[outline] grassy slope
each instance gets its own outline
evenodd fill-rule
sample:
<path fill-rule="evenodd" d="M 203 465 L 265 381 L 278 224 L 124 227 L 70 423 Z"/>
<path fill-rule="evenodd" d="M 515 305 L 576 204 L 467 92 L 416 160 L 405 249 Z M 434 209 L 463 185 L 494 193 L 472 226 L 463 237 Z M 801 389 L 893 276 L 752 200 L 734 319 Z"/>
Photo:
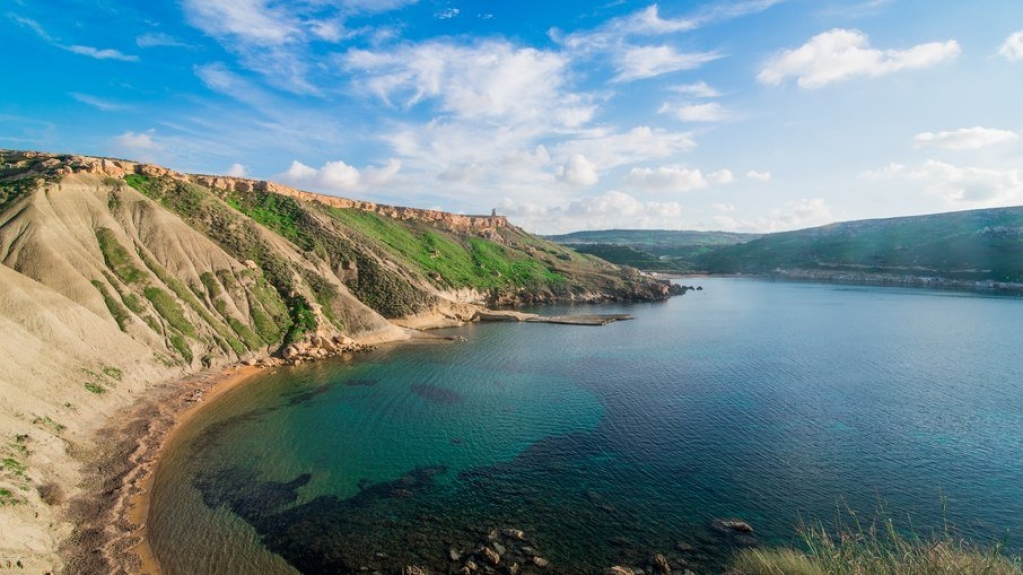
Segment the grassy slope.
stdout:
<path fill-rule="evenodd" d="M 757 239 L 760 235 L 724 232 L 677 231 L 671 230 L 604 230 L 600 231 L 584 231 L 548 237 L 553 241 L 572 247 L 578 251 L 596 256 L 619 265 L 628 265 L 645 271 L 676 272 L 696 271 L 695 261 L 703 255 L 717 248 Z"/>
<path fill-rule="evenodd" d="M 700 267 L 712 273 L 765 273 L 780 269 L 825 270 L 941 277 L 956 280 L 986 280 L 1016 282 L 1023 281 L 1023 208 L 997 208 L 924 216 L 840 223 L 818 228 L 769 235 L 747 243 L 718 249 L 697 260 Z"/>

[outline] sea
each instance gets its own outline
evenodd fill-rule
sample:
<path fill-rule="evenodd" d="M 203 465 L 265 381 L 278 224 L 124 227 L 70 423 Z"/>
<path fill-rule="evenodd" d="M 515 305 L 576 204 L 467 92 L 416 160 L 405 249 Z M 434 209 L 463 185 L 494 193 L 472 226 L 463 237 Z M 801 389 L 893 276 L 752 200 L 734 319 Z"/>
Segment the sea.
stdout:
<path fill-rule="evenodd" d="M 528 323 L 473 324 L 434 332 L 453 341 L 390 345 L 354 356 L 273 370 L 213 401 L 175 438 L 156 470 L 148 528 L 150 543 L 165 575 L 282 573 L 401 573 L 411 565 L 430 573 L 455 573 L 471 560 L 483 564 L 482 547 L 504 551 L 496 572 L 589 574 L 617 564 L 654 573 L 653 558 L 660 554 L 676 572 L 721 573 L 742 548 L 801 545 L 800 529 L 818 524 L 830 530 L 884 523 L 923 536 L 949 534 L 1020 555 L 1023 546 L 1023 299 L 981 293 L 785 282 L 738 278 L 690 278 L 677 281 L 702 288 L 660 303 L 546 307 L 533 310 L 543 314 L 626 313 L 635 318 L 598 327 Z"/>

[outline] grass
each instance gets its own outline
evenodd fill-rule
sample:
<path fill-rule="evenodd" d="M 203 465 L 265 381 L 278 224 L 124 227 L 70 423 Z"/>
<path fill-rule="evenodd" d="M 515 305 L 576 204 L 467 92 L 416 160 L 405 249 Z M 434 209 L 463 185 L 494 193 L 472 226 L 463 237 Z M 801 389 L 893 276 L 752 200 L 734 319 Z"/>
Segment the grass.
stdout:
<path fill-rule="evenodd" d="M 108 268 L 123 281 L 128 284 L 139 283 L 147 279 L 147 274 L 135 266 L 129 252 L 117 241 L 115 233 L 109 228 L 100 227 L 96 229 L 96 237 L 105 262 Z"/>
<path fill-rule="evenodd" d="M 100 293 L 103 298 L 105 304 L 121 331 L 125 331 L 130 322 L 130 315 L 128 311 L 122 304 L 112 297 L 102 282 L 98 280 L 92 280 L 91 283 Z"/>
<path fill-rule="evenodd" d="M 169 325 L 183 334 L 190 337 L 196 337 L 196 332 L 195 328 L 188 320 L 185 316 L 184 311 L 178 303 L 171 295 L 157 287 L 151 286 L 144 289 L 144 295 L 153 305 L 159 315 L 165 319 Z"/>
<path fill-rule="evenodd" d="M 85 382 L 84 385 L 85 389 L 90 392 L 99 395 L 105 393 L 106 389 L 100 385 L 92 382 Z"/>
<path fill-rule="evenodd" d="M 121 381 L 123 376 L 123 372 L 118 368 L 110 366 L 103 366 L 102 372 L 107 376 L 117 381 Z"/>
<path fill-rule="evenodd" d="M 25 503 L 25 500 L 15 495 L 11 490 L 4 488 L 0 488 L 0 507 L 13 506 Z"/>
<path fill-rule="evenodd" d="M 818 522 L 801 528 L 800 533 L 805 549 L 746 549 L 738 555 L 732 566 L 734 572 L 743 575 L 1023 575 L 1023 570 L 1019 558 L 1011 558 L 1002 554 L 1000 545 L 981 547 L 955 536 L 949 527 L 930 537 L 899 531 L 890 517 L 881 514 L 868 526 L 863 526 L 853 514 L 851 524 L 845 521 L 834 533 Z"/>

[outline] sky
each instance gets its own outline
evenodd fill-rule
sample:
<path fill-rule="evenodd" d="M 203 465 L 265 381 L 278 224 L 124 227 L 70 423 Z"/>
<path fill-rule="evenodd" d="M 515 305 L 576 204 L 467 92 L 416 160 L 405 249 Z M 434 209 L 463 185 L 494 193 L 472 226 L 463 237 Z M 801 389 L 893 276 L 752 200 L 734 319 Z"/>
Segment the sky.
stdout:
<path fill-rule="evenodd" d="M 307 190 L 383 203 L 474 214 L 499 213 L 533 233 L 552 234 L 588 229 L 641 228 L 772 232 L 850 220 L 1023 204 L 1023 2 L 1013 0 L 734 0 L 644 2 L 556 0 L 152 0 L 144 3 L 109 0 L 0 0 L 0 35 L 6 52 L 0 84 L 0 148 L 116 157 L 155 163 L 186 173 L 225 174 L 276 181 Z"/>

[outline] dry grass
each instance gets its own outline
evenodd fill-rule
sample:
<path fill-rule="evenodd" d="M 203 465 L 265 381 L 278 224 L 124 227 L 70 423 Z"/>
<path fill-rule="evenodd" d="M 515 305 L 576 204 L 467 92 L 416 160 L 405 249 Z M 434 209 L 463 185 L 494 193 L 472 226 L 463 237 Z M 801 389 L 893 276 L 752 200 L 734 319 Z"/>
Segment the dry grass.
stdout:
<path fill-rule="evenodd" d="M 806 550 L 783 549 L 753 549 L 743 551 L 734 561 L 733 570 L 744 575 L 1023 575 L 1020 559 L 1004 556 L 1001 545 L 981 547 L 954 536 L 949 528 L 930 538 L 901 534 L 890 518 L 877 519 L 868 527 L 862 526 L 854 514 L 851 523 L 840 526 L 836 534 L 818 523 L 801 528 L 800 533 Z"/>

